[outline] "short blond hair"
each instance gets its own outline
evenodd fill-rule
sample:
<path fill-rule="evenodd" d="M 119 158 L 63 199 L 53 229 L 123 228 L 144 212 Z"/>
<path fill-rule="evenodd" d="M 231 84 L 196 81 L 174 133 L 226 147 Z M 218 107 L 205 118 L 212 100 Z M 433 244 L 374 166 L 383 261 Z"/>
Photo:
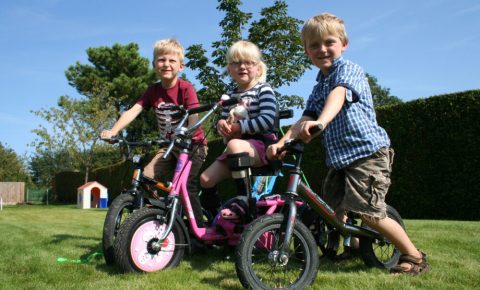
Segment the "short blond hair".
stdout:
<path fill-rule="evenodd" d="M 305 22 L 301 32 L 301 37 L 304 47 L 306 46 L 306 42 L 311 39 L 318 38 L 322 38 L 326 35 L 332 35 L 337 37 L 341 40 L 344 45 L 348 43 L 348 37 L 347 35 L 344 21 L 338 17 L 330 13 L 322 13 L 322 14 L 312 17 Z"/>
<path fill-rule="evenodd" d="M 253 43 L 245 40 L 241 40 L 234 43 L 228 50 L 226 54 L 226 60 L 228 65 L 234 62 L 238 62 L 244 60 L 252 61 L 258 64 L 260 68 L 260 73 L 257 77 L 257 80 L 261 82 L 266 82 L 267 67 L 262 58 L 262 54 L 258 46 Z"/>
<path fill-rule="evenodd" d="M 171 53 L 176 54 L 178 55 L 180 63 L 184 64 L 184 49 L 183 47 L 178 40 L 174 39 L 165 39 L 157 41 L 154 45 L 153 60 L 153 62 L 155 62 L 158 56 L 158 55 Z"/>

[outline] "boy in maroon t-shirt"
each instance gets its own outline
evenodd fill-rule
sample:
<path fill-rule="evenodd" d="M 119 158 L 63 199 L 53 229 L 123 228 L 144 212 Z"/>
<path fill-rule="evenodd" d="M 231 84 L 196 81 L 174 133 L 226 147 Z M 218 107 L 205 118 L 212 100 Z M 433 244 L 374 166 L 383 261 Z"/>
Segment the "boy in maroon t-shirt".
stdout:
<path fill-rule="evenodd" d="M 184 68 L 184 49 L 176 39 L 166 39 L 156 42 L 154 49 L 154 55 L 153 66 L 160 81 L 148 87 L 144 94 L 128 111 L 124 112 L 111 129 L 101 132 L 101 138 L 109 138 L 116 135 L 127 126 L 145 109 L 154 108 L 161 137 L 168 137 L 179 123 L 180 119 L 175 117 L 174 105 L 182 105 L 187 108 L 199 107 L 199 103 L 195 89 L 190 83 L 178 77 L 178 73 Z M 198 178 L 201 167 L 205 160 L 207 153 L 206 140 L 201 126 L 195 133 L 193 138 L 192 165 L 187 187 L 198 227 L 204 227 L 203 215 L 198 195 Z M 144 176 L 164 180 L 172 177 L 178 156 L 179 150 L 175 148 L 166 160 L 162 158 L 167 148 L 161 148 L 156 155 L 144 169 Z M 188 126 L 194 125 L 198 118 L 198 114 L 189 116 Z"/>

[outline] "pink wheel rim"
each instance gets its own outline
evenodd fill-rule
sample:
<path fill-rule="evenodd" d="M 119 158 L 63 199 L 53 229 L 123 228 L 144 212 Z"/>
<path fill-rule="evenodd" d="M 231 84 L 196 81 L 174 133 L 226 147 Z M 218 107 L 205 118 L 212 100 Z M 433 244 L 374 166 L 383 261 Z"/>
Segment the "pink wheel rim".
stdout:
<path fill-rule="evenodd" d="M 133 262 L 137 268 L 145 272 L 152 272 L 160 270 L 166 267 L 171 260 L 173 256 L 175 248 L 175 238 L 172 232 L 169 234 L 162 244 L 161 249 L 158 253 L 149 252 L 149 247 L 153 242 L 158 241 L 162 234 L 165 230 L 166 226 L 165 224 L 161 224 L 157 221 L 150 221 L 140 226 L 135 232 L 131 241 L 130 250 L 130 254 Z"/>

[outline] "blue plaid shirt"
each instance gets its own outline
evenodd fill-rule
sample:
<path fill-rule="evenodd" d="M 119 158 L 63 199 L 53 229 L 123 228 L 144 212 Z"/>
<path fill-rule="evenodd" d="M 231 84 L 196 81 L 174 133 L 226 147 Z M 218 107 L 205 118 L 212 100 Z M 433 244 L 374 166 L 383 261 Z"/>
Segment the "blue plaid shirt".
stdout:
<path fill-rule="evenodd" d="M 374 110 L 372 97 L 368 81 L 361 67 L 341 57 L 335 59 L 329 73 L 325 77 L 320 70 L 317 79 L 318 83 L 314 87 L 312 92 L 307 102 L 306 108 L 303 114 L 316 120 L 320 115 L 324 107 L 327 98 L 330 92 L 337 86 L 342 86 L 346 88 L 346 102 L 341 110 L 324 131 L 322 137 L 323 144 L 326 150 L 326 163 L 328 167 L 332 167 L 338 169 L 344 168 L 356 160 L 369 156 L 377 151 L 381 148 L 390 146 L 390 141 L 388 136 L 384 129 L 379 126 L 376 120 L 376 115 Z"/>

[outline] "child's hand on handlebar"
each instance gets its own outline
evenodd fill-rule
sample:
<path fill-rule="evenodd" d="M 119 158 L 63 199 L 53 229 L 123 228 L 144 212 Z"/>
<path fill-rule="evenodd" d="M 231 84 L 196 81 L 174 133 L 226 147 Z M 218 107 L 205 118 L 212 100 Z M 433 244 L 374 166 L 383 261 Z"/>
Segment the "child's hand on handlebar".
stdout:
<path fill-rule="evenodd" d="M 312 135 L 309 131 L 312 127 L 319 126 L 323 129 L 323 125 L 320 122 L 316 121 L 305 121 L 300 124 L 300 126 L 297 137 L 295 138 L 301 139 L 304 143 L 308 143 L 312 140 L 313 136 Z"/>
<path fill-rule="evenodd" d="M 101 133 L 100 137 L 103 139 L 111 139 L 111 138 L 116 136 L 116 134 L 115 134 L 110 130 L 103 130 Z"/>
<path fill-rule="evenodd" d="M 269 146 L 268 147 L 266 151 L 268 161 L 269 160 L 282 160 L 287 152 L 284 151 L 279 154 L 278 154 L 283 147 L 283 144 L 279 143 L 273 144 Z"/>

